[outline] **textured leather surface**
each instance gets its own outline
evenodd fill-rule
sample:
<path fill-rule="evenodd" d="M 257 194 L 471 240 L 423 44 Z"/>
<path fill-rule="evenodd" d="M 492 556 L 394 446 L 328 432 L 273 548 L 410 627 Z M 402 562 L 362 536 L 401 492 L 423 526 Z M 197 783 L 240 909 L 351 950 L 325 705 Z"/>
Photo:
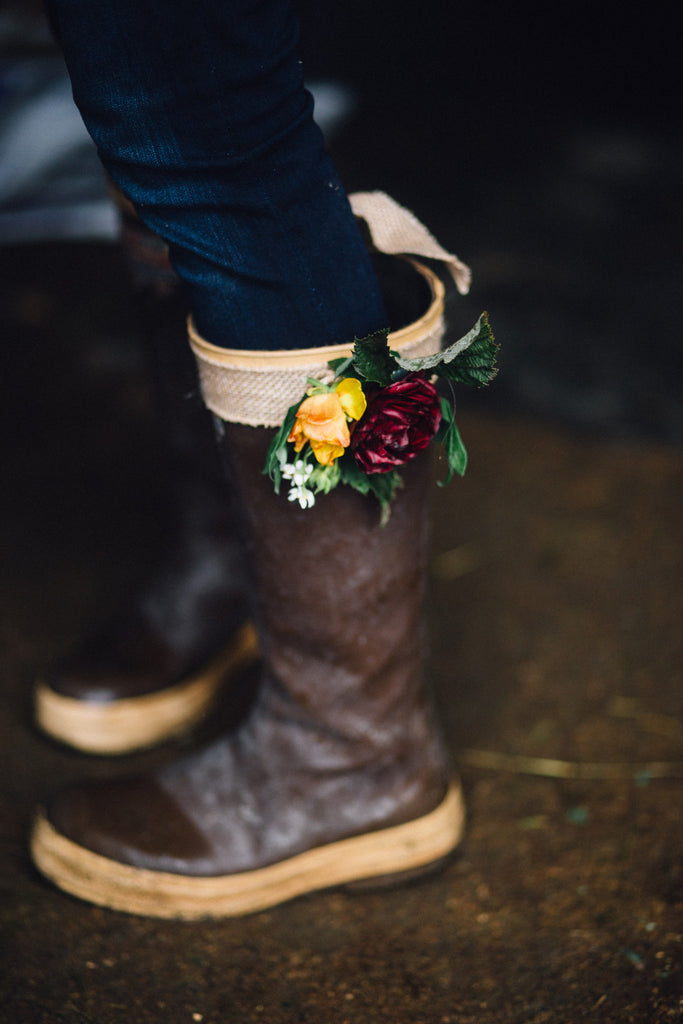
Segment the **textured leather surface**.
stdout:
<path fill-rule="evenodd" d="M 218 496 L 204 488 L 198 490 L 192 507 L 187 499 L 170 547 L 149 584 L 128 609 L 102 629 L 87 638 L 53 665 L 45 681 L 54 692 L 85 702 L 107 702 L 154 693 L 180 682 L 202 667 L 225 646 L 248 615 L 242 550 L 235 536 L 227 494 Z"/>
<path fill-rule="evenodd" d="M 146 779 L 131 779 L 73 789 L 52 802 L 48 816 L 59 831 L 87 848 L 134 866 L 192 875 L 219 875 L 257 868 L 321 844 L 406 821 L 432 810 L 445 795 L 448 777 L 443 752 L 425 699 L 422 677 L 423 624 L 421 615 L 427 536 L 428 458 L 421 458 L 404 468 L 405 483 L 386 528 L 380 528 L 378 503 L 341 487 L 305 512 L 273 492 L 271 482 L 260 473 L 271 431 L 248 427 L 226 427 L 232 485 L 241 497 L 254 583 L 256 621 L 266 665 L 260 695 L 249 718 L 236 733 Z"/>

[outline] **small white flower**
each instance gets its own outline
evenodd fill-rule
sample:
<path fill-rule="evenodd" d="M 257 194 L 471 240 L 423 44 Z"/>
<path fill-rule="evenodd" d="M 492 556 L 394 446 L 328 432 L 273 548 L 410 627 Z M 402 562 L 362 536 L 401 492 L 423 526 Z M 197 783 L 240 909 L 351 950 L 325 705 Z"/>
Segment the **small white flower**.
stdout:
<path fill-rule="evenodd" d="M 300 459 L 291 464 L 287 463 L 282 465 L 282 475 L 284 479 L 289 480 L 297 487 L 303 487 L 306 483 L 313 471 L 313 466 Z"/>
<path fill-rule="evenodd" d="M 306 486 L 307 482 L 314 470 L 314 466 L 303 459 L 297 459 L 292 463 L 288 463 L 286 452 L 280 451 L 278 455 L 282 477 L 291 483 L 288 494 L 288 501 L 298 501 L 302 509 L 311 508 L 315 503 L 315 493 Z"/>
<path fill-rule="evenodd" d="M 293 501 L 298 500 L 300 507 L 304 509 L 312 507 L 315 503 L 315 497 L 314 492 L 302 485 L 295 485 L 290 487 L 288 495 L 288 500 Z"/>

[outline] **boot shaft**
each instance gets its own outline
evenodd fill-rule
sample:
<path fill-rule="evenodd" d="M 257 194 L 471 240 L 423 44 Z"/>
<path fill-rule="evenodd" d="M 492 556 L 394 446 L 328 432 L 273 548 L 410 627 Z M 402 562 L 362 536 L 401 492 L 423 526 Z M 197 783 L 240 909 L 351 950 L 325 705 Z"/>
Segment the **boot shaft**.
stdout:
<path fill-rule="evenodd" d="M 406 467 L 404 486 L 396 500 L 388 524 L 380 527 L 378 506 L 374 499 L 340 487 L 306 511 L 276 495 L 268 478 L 260 472 L 271 433 L 264 429 L 229 424 L 225 429 L 224 450 L 233 492 L 240 498 L 253 587 L 254 615 L 271 687 L 282 709 L 347 743 L 371 746 L 376 756 L 399 740 L 410 744 L 424 733 L 423 668 L 425 629 L 423 614 L 428 533 L 429 458 L 422 456 Z"/>

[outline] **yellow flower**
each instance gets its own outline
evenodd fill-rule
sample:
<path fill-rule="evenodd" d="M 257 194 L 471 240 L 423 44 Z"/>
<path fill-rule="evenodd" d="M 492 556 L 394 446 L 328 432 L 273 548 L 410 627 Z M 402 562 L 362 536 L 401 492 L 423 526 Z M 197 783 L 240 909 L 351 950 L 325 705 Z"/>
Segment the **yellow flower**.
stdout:
<path fill-rule="evenodd" d="M 336 392 L 310 396 L 303 401 L 297 410 L 295 422 L 288 438 L 288 442 L 293 442 L 297 453 L 301 451 L 306 442 L 310 442 L 311 447 L 318 462 L 324 465 L 329 465 L 342 454 L 350 442 L 350 435 L 341 399 Z"/>
<path fill-rule="evenodd" d="M 364 413 L 367 407 L 367 401 L 363 392 L 360 381 L 354 378 L 344 378 L 337 386 L 335 390 L 340 400 L 344 412 L 348 418 L 355 420 L 359 420 Z"/>

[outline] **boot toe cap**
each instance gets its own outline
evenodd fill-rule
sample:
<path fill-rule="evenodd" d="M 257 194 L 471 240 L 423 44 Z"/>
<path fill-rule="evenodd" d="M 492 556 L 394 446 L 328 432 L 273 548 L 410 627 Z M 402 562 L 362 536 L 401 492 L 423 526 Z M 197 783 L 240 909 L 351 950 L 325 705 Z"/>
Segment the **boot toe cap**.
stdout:
<path fill-rule="evenodd" d="M 47 807 L 47 819 L 56 832 L 78 846 L 112 860 L 142 869 L 192 874 L 192 865 L 206 861 L 211 853 L 210 845 L 173 799 L 152 778 L 140 777 L 106 783 L 92 782 L 69 787 L 55 795 Z"/>

